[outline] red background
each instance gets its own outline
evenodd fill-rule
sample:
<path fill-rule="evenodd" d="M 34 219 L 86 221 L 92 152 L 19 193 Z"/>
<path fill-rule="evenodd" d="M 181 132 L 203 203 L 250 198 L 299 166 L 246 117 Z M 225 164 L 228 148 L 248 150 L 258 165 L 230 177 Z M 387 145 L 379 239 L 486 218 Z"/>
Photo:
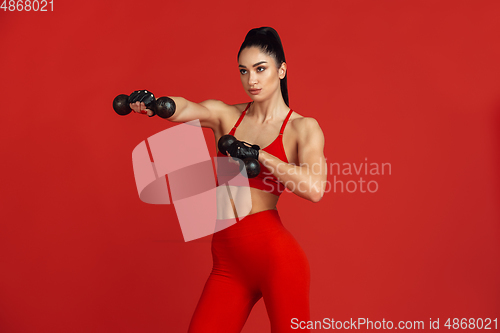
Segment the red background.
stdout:
<path fill-rule="evenodd" d="M 372 193 L 329 191 L 317 205 L 285 192 L 278 207 L 285 226 L 296 236 L 312 263 L 311 312 L 314 321 L 326 317 L 341 320 L 363 317 L 373 320 L 424 320 L 440 318 L 442 330 L 445 318 L 498 318 L 500 313 L 499 151 L 500 137 L 500 3 L 496 1 L 377 1 L 237 2 L 95 1 L 55 1 L 53 12 L 0 12 L 1 126 L 2 179 L 0 241 L 0 332 L 185 332 L 211 267 L 210 237 L 184 244 L 173 205 L 146 205 L 137 196 L 130 152 L 142 140 L 174 124 L 161 119 L 134 115 L 119 117 L 110 106 L 115 95 L 146 88 L 158 95 L 182 96 L 197 102 L 213 97 L 231 104 L 248 101 L 239 81 L 236 54 L 246 32 L 253 27 L 274 26 L 280 33 L 288 61 L 290 104 L 298 113 L 318 119 L 325 135 L 327 163 L 391 163 L 391 175 L 329 175 L 329 180 L 376 180 L 379 191 Z M 269 324 L 262 300 L 256 305 L 243 332 L 269 332 Z M 212 131 L 204 130 L 212 156 L 216 151 Z"/>

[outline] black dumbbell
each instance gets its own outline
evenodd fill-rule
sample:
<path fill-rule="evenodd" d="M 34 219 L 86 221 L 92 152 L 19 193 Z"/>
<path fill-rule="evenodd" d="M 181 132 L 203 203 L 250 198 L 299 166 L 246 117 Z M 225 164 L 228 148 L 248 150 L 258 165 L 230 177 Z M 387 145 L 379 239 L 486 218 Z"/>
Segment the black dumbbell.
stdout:
<path fill-rule="evenodd" d="M 243 167 L 245 167 L 248 178 L 253 178 L 260 174 L 260 163 L 256 159 L 252 158 L 246 158 L 242 161 L 239 159 L 233 157 L 233 159 L 240 161 L 240 173 Z M 223 154 L 227 156 L 227 150 L 237 139 L 233 136 L 228 134 L 223 136 L 219 139 L 218 144 L 219 151 Z"/>
<path fill-rule="evenodd" d="M 154 114 L 153 115 L 157 114 L 159 116 L 166 119 L 172 116 L 175 112 L 176 107 L 175 103 L 171 98 L 167 97 L 161 97 L 155 100 L 154 94 L 144 90 L 145 96 L 138 102 L 144 102 L 146 108 L 152 110 Z M 122 115 L 128 115 L 132 110 L 129 105 L 131 101 L 129 96 L 124 94 L 119 94 L 113 101 L 113 108 L 117 114 Z"/>
<path fill-rule="evenodd" d="M 229 134 L 221 136 L 221 137 L 218 142 L 218 148 L 221 153 L 225 155 L 227 155 L 227 151 L 229 148 L 237 139 L 233 136 Z"/>

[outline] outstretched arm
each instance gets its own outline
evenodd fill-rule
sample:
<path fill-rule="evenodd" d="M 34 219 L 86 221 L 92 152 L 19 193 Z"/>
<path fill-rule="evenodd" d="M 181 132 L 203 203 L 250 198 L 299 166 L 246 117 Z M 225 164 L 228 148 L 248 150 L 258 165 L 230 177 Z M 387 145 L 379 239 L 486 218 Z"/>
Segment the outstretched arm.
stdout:
<path fill-rule="evenodd" d="M 297 195 L 313 202 L 319 202 L 324 194 L 326 183 L 327 171 L 326 160 L 324 156 L 324 135 L 317 121 L 313 118 L 301 118 L 299 122 L 297 129 L 300 134 L 298 138 L 298 155 L 299 165 L 289 164 L 270 154 L 262 150 L 259 153 L 259 161 L 292 192 Z"/>
<path fill-rule="evenodd" d="M 221 101 L 215 100 L 207 100 L 200 103 L 192 102 L 182 97 L 169 97 L 175 102 L 176 106 L 175 112 L 171 117 L 167 118 L 169 121 L 178 122 L 187 122 L 198 119 L 203 127 L 214 129 L 219 126 L 221 112 L 227 105 Z M 144 103 L 137 102 L 129 105 L 135 112 L 140 113 L 142 111 L 146 111 L 149 117 L 153 115 L 153 111 L 146 108 Z"/>

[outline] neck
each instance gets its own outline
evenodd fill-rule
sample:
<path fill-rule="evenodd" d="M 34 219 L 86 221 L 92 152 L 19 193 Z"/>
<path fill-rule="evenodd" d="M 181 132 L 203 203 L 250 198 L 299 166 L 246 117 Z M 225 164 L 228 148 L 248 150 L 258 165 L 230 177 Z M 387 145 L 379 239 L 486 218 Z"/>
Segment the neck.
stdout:
<path fill-rule="evenodd" d="M 278 91 L 278 94 L 274 94 L 271 98 L 267 99 L 268 100 L 258 102 L 254 101 L 247 112 L 251 117 L 255 117 L 256 121 L 260 123 L 264 123 L 283 118 L 283 115 L 288 113 L 290 109 L 284 101 L 280 91 Z"/>

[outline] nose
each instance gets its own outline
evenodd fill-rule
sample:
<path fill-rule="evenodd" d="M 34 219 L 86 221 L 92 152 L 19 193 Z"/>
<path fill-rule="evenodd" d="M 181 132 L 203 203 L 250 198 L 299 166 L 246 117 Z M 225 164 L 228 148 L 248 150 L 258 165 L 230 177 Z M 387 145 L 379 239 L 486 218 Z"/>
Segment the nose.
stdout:
<path fill-rule="evenodd" d="M 252 71 L 250 71 L 248 79 L 249 80 L 248 82 L 250 86 L 251 86 L 257 83 L 258 82 L 257 77 L 257 73 L 255 73 Z"/>

